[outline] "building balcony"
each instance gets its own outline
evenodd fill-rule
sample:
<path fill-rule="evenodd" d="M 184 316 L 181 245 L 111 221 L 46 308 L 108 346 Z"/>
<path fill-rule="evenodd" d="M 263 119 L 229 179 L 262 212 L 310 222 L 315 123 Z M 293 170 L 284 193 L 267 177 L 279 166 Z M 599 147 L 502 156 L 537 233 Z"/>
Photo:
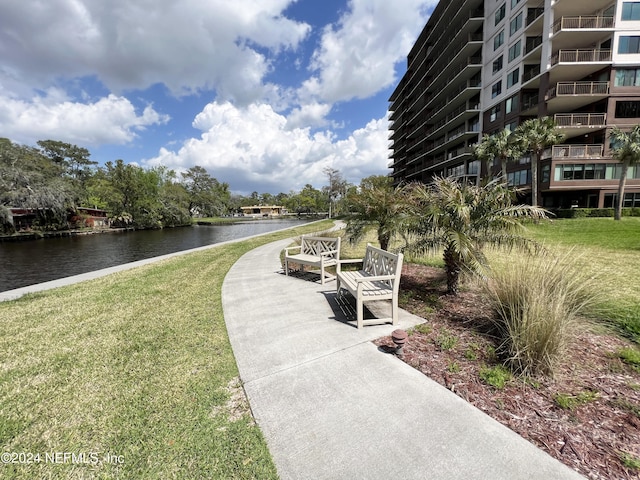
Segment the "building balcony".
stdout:
<path fill-rule="evenodd" d="M 567 145 L 554 145 L 552 148 L 552 158 L 557 160 L 568 159 L 596 159 L 603 158 L 604 148 L 604 144 L 595 144 L 571 145 L 565 144 Z"/>
<path fill-rule="evenodd" d="M 596 82 L 582 81 L 580 82 L 559 82 L 547 91 L 545 99 L 548 103 L 548 109 L 549 113 L 577 110 L 578 109 L 592 103 L 597 100 L 605 98 L 609 95 L 609 82 Z"/>
<path fill-rule="evenodd" d="M 587 15 L 585 16 L 581 15 L 579 16 L 565 16 L 553 24 L 552 31 L 554 35 L 562 30 L 595 29 L 613 29 L 614 25 L 614 16 L 597 16 Z"/>
<path fill-rule="evenodd" d="M 612 59 L 612 53 L 610 49 L 564 49 L 559 51 L 551 57 L 551 65 L 553 66 L 565 63 L 610 63 Z"/>
<path fill-rule="evenodd" d="M 537 93 L 531 94 L 533 93 L 524 93 L 521 100 L 521 109 L 520 114 L 525 116 L 529 115 L 533 115 L 537 113 L 538 109 L 539 100 L 539 96 Z"/>
<path fill-rule="evenodd" d="M 610 36 L 614 30 L 614 16 L 609 16 L 582 15 L 578 16 L 562 16 L 552 27 L 552 34 L 553 50 L 559 50 L 578 45 L 596 45 Z"/>
<path fill-rule="evenodd" d="M 544 6 L 539 6 L 534 8 L 527 8 L 527 14 L 525 24 L 525 35 L 541 35 L 543 31 L 544 25 Z"/>
<path fill-rule="evenodd" d="M 601 11 L 602 11 L 612 4 L 612 0 L 589 0 L 588 2 L 572 0 L 556 0 L 551 2 L 556 18 L 563 16 L 574 16 Z"/>
<path fill-rule="evenodd" d="M 533 65 L 524 65 L 524 70 L 521 79 L 521 88 L 525 89 L 532 88 L 538 88 L 540 81 L 539 77 L 541 72 L 540 64 L 535 64 Z"/>
<path fill-rule="evenodd" d="M 564 96 L 568 95 L 572 96 L 581 95 L 586 95 L 607 96 L 609 93 L 609 82 L 604 81 L 600 82 L 578 81 L 580 82 L 558 82 L 555 86 L 548 90 L 546 99 L 548 100 L 557 96 Z"/>
<path fill-rule="evenodd" d="M 540 54 L 542 42 L 542 35 L 526 37 L 523 60 L 530 60 L 534 58 L 540 58 Z"/>
<path fill-rule="evenodd" d="M 479 106 L 475 103 L 469 103 L 473 97 L 479 95 L 481 87 L 481 82 L 475 79 L 471 79 L 457 86 L 450 84 L 428 99 L 424 107 L 414 116 L 410 120 L 411 123 L 415 123 L 421 127 L 428 122 L 432 124 L 435 122 L 438 124 L 443 125 L 450 120 L 451 116 L 450 107 L 454 104 L 466 103 L 467 106 L 462 105 L 459 109 L 464 110 L 478 110 Z M 441 99 L 441 102 L 427 110 L 427 106 L 437 99 Z"/>
<path fill-rule="evenodd" d="M 611 65 L 612 59 L 612 51 L 609 49 L 561 49 L 551 56 L 550 62 L 551 66 L 550 73 L 550 85 L 565 80 L 585 77 L 596 72 L 605 66 Z"/>
<path fill-rule="evenodd" d="M 573 137 L 579 135 L 585 135 L 593 131 L 593 130 L 605 128 L 606 124 L 606 113 L 557 113 L 553 117 L 558 127 L 569 137 Z"/>
<path fill-rule="evenodd" d="M 440 78 L 438 83 L 435 82 L 427 88 L 432 92 L 426 96 L 418 96 L 409 108 L 417 112 L 415 116 L 422 115 L 426 107 L 433 104 L 440 99 L 440 103 L 448 103 L 454 98 L 459 95 L 465 90 L 471 88 L 479 89 L 481 85 L 479 73 L 482 67 L 482 56 L 471 56 L 463 59 L 457 59 L 455 67 L 447 70 L 448 76 Z M 436 106 L 429 107 L 434 111 L 440 109 Z M 479 77 L 474 80 L 474 76 Z"/>

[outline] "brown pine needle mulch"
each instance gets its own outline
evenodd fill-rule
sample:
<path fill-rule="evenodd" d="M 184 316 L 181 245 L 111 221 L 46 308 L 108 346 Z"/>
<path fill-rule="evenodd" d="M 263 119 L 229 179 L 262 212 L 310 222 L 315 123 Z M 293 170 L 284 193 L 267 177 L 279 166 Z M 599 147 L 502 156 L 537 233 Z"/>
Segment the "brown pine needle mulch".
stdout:
<path fill-rule="evenodd" d="M 497 345 L 489 333 L 488 320 L 493 313 L 480 294 L 471 287 L 456 297 L 447 296 L 443 269 L 410 264 L 403 266 L 401 284 L 401 307 L 426 319 L 426 323 L 411 331 L 402 360 L 446 387 L 551 455 L 590 479 L 640 479 L 640 424 L 640 373 L 621 361 L 616 354 L 621 348 L 630 347 L 630 343 L 612 334 L 585 332 L 579 334 L 554 378 L 527 379 L 514 377 L 501 389 L 490 386 L 480 378 L 480 369 L 501 364 L 495 353 Z M 384 337 L 375 343 L 382 347 L 393 347 L 391 337 Z M 435 305 L 432 313 L 424 305 Z"/>

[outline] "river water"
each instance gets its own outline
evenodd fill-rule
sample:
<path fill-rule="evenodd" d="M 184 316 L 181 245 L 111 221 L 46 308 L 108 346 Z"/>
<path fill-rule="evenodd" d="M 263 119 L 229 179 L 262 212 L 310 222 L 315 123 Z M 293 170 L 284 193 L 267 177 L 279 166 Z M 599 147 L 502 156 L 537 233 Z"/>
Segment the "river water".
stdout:
<path fill-rule="evenodd" d="M 224 225 L 198 226 L 179 228 L 84 235 L 17 242 L 0 242 L 0 292 L 114 266 L 135 261 L 254 235 L 294 226 L 309 221 L 272 219 L 241 222 Z"/>

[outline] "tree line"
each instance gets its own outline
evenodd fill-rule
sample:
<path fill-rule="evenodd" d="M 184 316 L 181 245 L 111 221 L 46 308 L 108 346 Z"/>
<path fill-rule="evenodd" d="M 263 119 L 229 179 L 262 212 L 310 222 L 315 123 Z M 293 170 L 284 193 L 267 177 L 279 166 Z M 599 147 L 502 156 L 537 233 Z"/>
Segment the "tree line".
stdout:
<path fill-rule="evenodd" d="M 289 212 L 311 214 L 330 211 L 339 212 L 343 207 L 347 192 L 352 186 L 345 181 L 338 170 L 325 169 L 329 184 L 318 190 L 309 184 L 297 192 L 273 194 L 255 192 L 247 196 L 231 194 L 229 183 L 219 181 L 200 165 L 179 173 L 163 166 L 144 168 L 121 160 L 109 161 L 101 166 L 90 158 L 91 154 L 86 148 L 55 140 L 39 140 L 36 146 L 21 145 L 0 137 L 0 233 L 13 233 L 14 228 L 10 220 L 10 208 L 30 209 L 37 216 L 31 228 L 50 231 L 69 228 L 68 217 L 82 207 L 107 211 L 112 226 L 123 226 L 135 228 L 160 228 L 192 224 L 192 217 L 217 217 L 239 213 L 242 206 L 259 205 L 283 205 Z"/>

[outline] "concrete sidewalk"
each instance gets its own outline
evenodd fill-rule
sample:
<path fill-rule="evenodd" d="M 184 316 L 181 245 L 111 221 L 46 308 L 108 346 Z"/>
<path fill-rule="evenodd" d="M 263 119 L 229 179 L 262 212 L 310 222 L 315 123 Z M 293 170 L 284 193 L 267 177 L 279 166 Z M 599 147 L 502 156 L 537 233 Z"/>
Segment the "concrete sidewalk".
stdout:
<path fill-rule="evenodd" d="M 368 326 L 359 332 L 335 297 L 335 281 L 322 286 L 309 275 L 306 279 L 283 275 L 279 252 L 292 242 L 285 240 L 260 247 L 244 255 L 232 268 L 225 278 L 222 291 L 224 315 L 242 381 L 256 420 L 265 436 L 281 479 L 492 479 L 577 479 L 581 476 L 443 387 L 393 356 L 379 351 L 371 340 L 389 334 L 396 328 L 407 328 L 424 321 L 401 310 L 399 325 Z"/>

